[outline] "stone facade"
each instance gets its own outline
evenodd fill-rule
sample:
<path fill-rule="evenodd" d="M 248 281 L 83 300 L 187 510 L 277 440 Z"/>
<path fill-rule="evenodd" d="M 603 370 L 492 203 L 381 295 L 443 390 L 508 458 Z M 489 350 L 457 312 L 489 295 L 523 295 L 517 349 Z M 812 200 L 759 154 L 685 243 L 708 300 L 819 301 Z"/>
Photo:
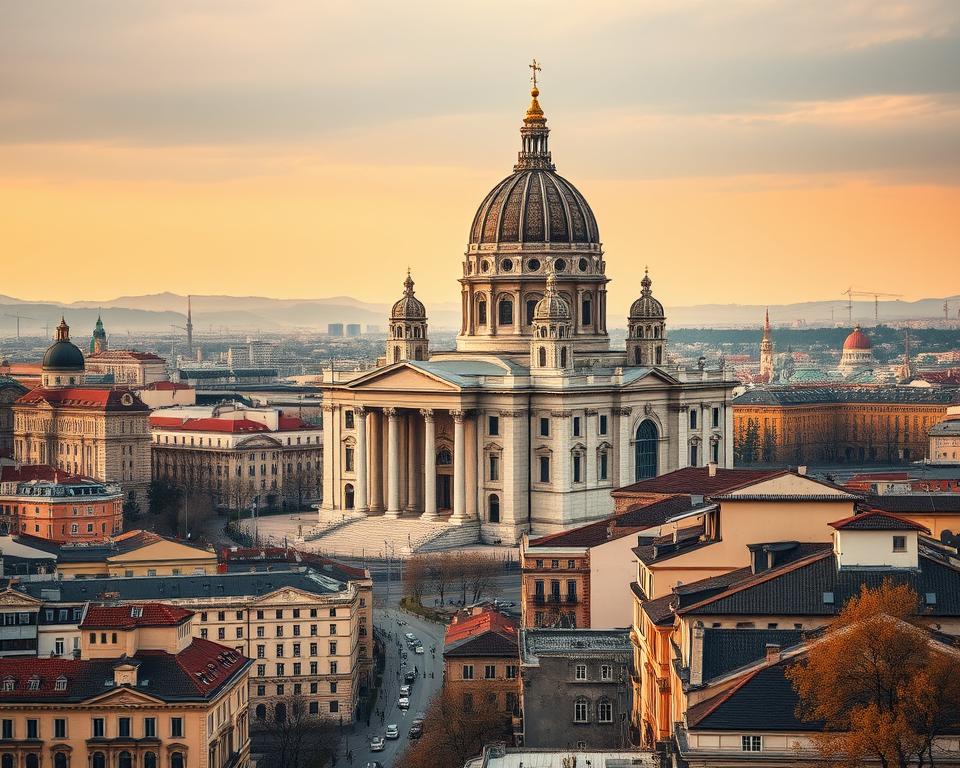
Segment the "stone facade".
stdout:
<path fill-rule="evenodd" d="M 12 378 L 0 376 L 0 458 L 12 458 L 14 454 L 14 426 L 13 403 L 29 390 Z"/>

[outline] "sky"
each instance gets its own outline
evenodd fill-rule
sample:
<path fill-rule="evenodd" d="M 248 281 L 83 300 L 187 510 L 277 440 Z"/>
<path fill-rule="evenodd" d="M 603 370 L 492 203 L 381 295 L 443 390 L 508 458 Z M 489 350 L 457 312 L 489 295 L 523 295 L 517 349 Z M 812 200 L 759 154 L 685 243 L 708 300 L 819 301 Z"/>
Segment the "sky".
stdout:
<path fill-rule="evenodd" d="M 579 188 L 595 211 L 606 253 L 610 311 L 625 313 L 648 264 L 656 294 L 665 304 L 786 302 L 837 298 L 848 287 L 921 298 L 960 291 L 960 4 L 954 0 L 590 0 L 486 0 L 482 3 L 267 0 L 0 0 L 0 294 L 65 301 L 165 291 L 306 298 L 342 295 L 382 302 L 397 296 L 409 264 L 424 302 L 458 302 L 461 261 L 474 211 L 490 188 L 513 169 L 529 90 L 529 60 L 541 61 L 540 88 L 556 169 Z"/>

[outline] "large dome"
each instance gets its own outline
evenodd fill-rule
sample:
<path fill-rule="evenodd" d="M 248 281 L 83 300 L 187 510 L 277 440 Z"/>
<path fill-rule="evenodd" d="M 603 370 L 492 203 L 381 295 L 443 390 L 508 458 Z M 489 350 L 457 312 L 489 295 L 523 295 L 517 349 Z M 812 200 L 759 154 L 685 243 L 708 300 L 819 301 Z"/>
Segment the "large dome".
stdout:
<path fill-rule="evenodd" d="M 484 199 L 475 215 L 470 237 L 471 244 L 521 243 L 543 243 L 596 244 L 600 242 L 597 224 L 593 213 L 583 196 L 571 183 L 549 169 L 520 169 L 498 183 Z"/>
<path fill-rule="evenodd" d="M 80 349 L 69 340 L 69 328 L 62 317 L 61 323 L 58 327 L 55 343 L 46 350 L 42 362 L 42 367 L 44 371 L 73 373 L 84 372 L 85 368 L 84 358 Z"/>
<path fill-rule="evenodd" d="M 869 338 L 861 329 L 858 324 L 853 331 L 847 337 L 843 345 L 843 349 L 848 350 L 868 350 L 872 349 L 872 344 Z"/>

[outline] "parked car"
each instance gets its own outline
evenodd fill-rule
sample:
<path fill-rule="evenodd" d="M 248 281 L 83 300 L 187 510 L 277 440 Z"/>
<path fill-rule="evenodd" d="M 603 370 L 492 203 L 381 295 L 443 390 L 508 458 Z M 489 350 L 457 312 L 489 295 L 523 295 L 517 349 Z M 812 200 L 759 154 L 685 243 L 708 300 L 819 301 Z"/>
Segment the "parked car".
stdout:
<path fill-rule="evenodd" d="M 407 710 L 409 707 L 409 697 L 399 697 L 397 704 L 398 708 L 402 710 Z M 389 729 L 388 731 L 388 737 L 389 735 Z"/>
<path fill-rule="evenodd" d="M 426 712 L 420 711 L 415 714 L 413 722 L 415 723 L 418 722 L 423 724 L 426 718 Z"/>
<path fill-rule="evenodd" d="M 425 654 L 424 653 L 424 649 L 423 645 L 419 644 L 417 644 L 414 649 L 414 652 L 419 655 Z"/>
<path fill-rule="evenodd" d="M 400 696 L 409 697 L 410 691 L 410 685 L 402 685 L 399 690 Z"/>
<path fill-rule="evenodd" d="M 385 741 L 383 737 L 377 736 L 371 740 L 370 749 L 372 752 L 376 752 L 383 751 L 385 747 Z"/>
<path fill-rule="evenodd" d="M 387 724 L 385 734 L 387 739 L 394 740 L 399 738 L 399 730 L 398 725 L 394 724 Z"/>
<path fill-rule="evenodd" d="M 383 764 L 378 761 L 369 761 L 365 763 L 364 768 L 383 768 Z"/>
<path fill-rule="evenodd" d="M 412 633 L 409 632 L 405 634 L 405 639 L 408 641 L 414 641 L 416 640 L 416 636 Z"/>
<path fill-rule="evenodd" d="M 417 674 L 411 670 L 404 674 L 404 683 L 411 684 L 417 680 Z"/>
<path fill-rule="evenodd" d="M 419 722 L 414 722 L 411 726 L 408 732 L 408 736 L 412 739 L 418 739 L 422 736 L 423 730 L 423 724 Z"/>

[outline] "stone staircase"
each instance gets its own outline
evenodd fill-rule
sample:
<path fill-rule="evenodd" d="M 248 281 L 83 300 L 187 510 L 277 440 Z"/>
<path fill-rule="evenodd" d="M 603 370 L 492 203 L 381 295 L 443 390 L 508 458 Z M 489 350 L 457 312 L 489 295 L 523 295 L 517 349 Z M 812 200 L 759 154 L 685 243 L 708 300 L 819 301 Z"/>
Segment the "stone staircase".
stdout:
<path fill-rule="evenodd" d="M 406 557 L 416 552 L 437 551 L 479 542 L 479 521 L 460 526 L 452 526 L 446 520 L 424 521 L 417 517 L 401 517 L 397 519 L 387 519 L 381 515 L 373 516 L 361 515 L 334 527 L 316 531 L 305 537 L 304 548 L 327 554 L 360 558 Z"/>

